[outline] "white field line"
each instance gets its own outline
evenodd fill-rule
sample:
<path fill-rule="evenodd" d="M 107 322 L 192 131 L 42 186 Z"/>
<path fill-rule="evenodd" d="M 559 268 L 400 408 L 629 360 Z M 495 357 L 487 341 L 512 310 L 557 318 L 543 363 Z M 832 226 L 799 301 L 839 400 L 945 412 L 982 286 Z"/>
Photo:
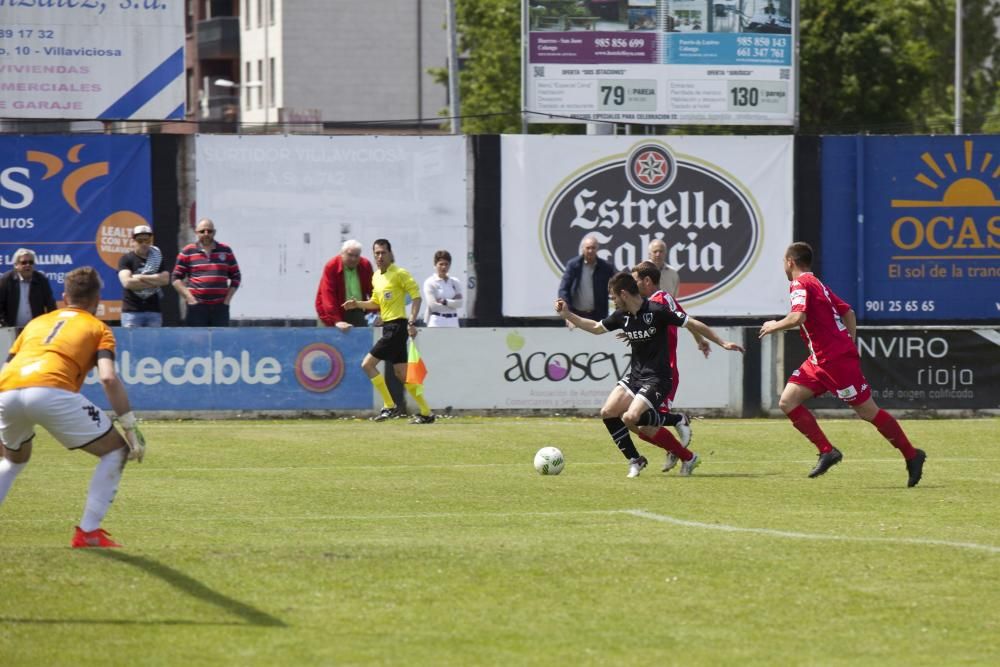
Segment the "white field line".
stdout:
<path fill-rule="evenodd" d="M 322 521 L 359 521 L 363 522 L 453 519 L 547 517 L 563 517 L 573 515 L 626 515 L 689 528 L 734 533 L 741 533 L 800 540 L 899 544 L 926 546 L 938 546 L 1000 554 L 1000 547 L 975 543 L 919 538 L 872 537 L 809 533 L 706 523 L 672 517 L 639 509 L 623 510 L 587 510 L 544 512 L 495 512 L 473 513 L 450 512 L 383 515 L 361 514 L 278 516 L 255 515 L 251 521 L 260 523 L 278 521 L 284 523 Z M 147 520 L 160 524 L 173 521 L 206 523 L 219 522 L 249 521 L 249 517 L 236 517 L 229 515 L 216 516 L 159 518 Z M 47 517 L 49 518 L 0 519 L 0 523 L 36 523 L 67 522 L 69 518 Z M 128 519 L 128 523 L 144 523 L 144 517 L 133 517 Z"/>
<path fill-rule="evenodd" d="M 684 527 L 735 533 L 746 533 L 791 539 L 900 544 L 940 546 L 981 551 L 1000 554 L 1000 547 L 975 543 L 918 538 L 866 537 L 808 533 L 759 528 L 752 528 L 719 524 L 713 524 L 681 519 L 637 509 L 621 511 L 631 516 Z"/>
<path fill-rule="evenodd" d="M 130 466 L 127 475 L 140 474 L 206 472 L 293 472 L 355 470 L 372 470 L 449 469 L 501 468 L 508 467 L 530 469 L 530 463 L 522 462 L 486 463 L 366 464 L 271 466 L 231 466 L 221 467 L 161 466 L 149 465 L 143 468 Z M 786 459 L 753 458 L 753 465 L 809 467 L 816 464 L 815 458 L 797 460 Z M 935 457 L 932 463 L 974 463 L 978 462 L 995 463 L 1000 462 L 1000 458 Z M 898 455 L 885 458 L 863 458 L 852 456 L 844 459 L 852 464 L 872 464 L 901 463 Z M 718 472 L 732 472 L 730 466 L 743 463 L 744 458 L 716 458 L 710 455 L 703 455 L 703 464 L 719 463 L 725 465 L 726 469 L 719 468 Z M 81 474 L 81 467 L 46 462 L 47 473 Z M 612 466 L 623 467 L 627 462 L 619 461 L 571 461 L 571 466 Z M 992 478 L 968 477 L 950 478 L 967 481 L 977 481 L 992 482 Z M 711 476 L 712 468 L 702 468 L 701 471 Z"/>

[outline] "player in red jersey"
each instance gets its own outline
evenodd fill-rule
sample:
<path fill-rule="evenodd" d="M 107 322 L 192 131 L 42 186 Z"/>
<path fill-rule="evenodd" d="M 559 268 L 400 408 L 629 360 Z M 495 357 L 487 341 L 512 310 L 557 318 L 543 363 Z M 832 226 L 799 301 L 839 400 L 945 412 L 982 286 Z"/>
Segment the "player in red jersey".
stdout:
<path fill-rule="evenodd" d="M 809 439 L 820 450 L 818 463 L 809 474 L 810 478 L 820 476 L 843 459 L 842 453 L 831 444 L 804 403 L 811 398 L 829 391 L 846 403 L 863 419 L 872 423 L 883 437 L 901 452 L 906 462 L 909 488 L 920 482 L 926 455 L 924 451 L 913 447 L 895 418 L 875 404 L 869 384 L 862 373 L 856 342 L 856 317 L 852 308 L 816 278 L 811 271 L 814 251 L 806 242 L 795 242 L 788 247 L 784 257 L 784 269 L 790 283 L 791 312 L 782 319 L 765 322 L 758 333 L 760 338 L 772 333 L 797 327 L 811 354 L 788 380 L 779 400 L 779 407 L 790 419 L 794 427 Z"/>
<path fill-rule="evenodd" d="M 677 328 L 670 328 L 668 338 L 668 347 L 672 382 L 670 391 L 658 410 L 665 426 L 672 426 L 677 430 L 680 447 L 688 448 L 692 435 L 689 415 L 671 411 L 677 391 L 680 377 L 677 361 L 677 352 L 678 332 Z M 662 304 L 676 312 L 687 314 L 683 308 L 672 295 L 659 289 L 660 279 L 660 271 L 652 261 L 644 261 L 634 267 L 633 272 L 641 295 L 653 302 Z M 676 466 L 679 460 L 678 455 L 662 444 L 640 431 L 636 434 L 642 439 L 667 450 L 667 454 L 663 472 L 668 472 Z M 707 359 L 710 353 L 710 344 L 695 329 L 689 329 L 699 349 Z M 669 433 L 660 435 L 660 439 L 669 441 L 673 437 Z"/>

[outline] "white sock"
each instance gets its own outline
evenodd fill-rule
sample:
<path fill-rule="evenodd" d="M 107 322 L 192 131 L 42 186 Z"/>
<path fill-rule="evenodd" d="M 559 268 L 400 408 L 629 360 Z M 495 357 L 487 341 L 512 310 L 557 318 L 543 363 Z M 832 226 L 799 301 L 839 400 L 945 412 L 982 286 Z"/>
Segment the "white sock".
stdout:
<path fill-rule="evenodd" d="M 117 492 L 127 454 L 127 448 L 121 447 L 101 457 L 95 469 L 90 485 L 84 512 L 80 524 L 80 528 L 87 533 L 99 528 Z"/>
<path fill-rule="evenodd" d="M 15 479 L 27 463 L 14 463 L 5 458 L 0 460 L 0 503 L 3 502 Z"/>

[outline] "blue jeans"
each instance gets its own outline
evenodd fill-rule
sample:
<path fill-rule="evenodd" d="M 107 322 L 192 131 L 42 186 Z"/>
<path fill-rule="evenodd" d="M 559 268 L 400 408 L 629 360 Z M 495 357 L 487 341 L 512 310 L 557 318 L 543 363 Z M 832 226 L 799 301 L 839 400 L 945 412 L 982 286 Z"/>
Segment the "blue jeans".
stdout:
<path fill-rule="evenodd" d="M 162 327 L 162 314 L 159 312 L 121 312 L 121 326 L 127 328 Z"/>

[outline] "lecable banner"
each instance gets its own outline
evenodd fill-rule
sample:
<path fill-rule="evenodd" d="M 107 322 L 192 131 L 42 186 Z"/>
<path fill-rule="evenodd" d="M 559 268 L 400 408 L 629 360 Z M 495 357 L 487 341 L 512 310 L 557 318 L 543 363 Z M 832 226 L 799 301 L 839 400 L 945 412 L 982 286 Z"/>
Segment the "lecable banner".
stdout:
<path fill-rule="evenodd" d="M 334 328 L 262 328 L 206 328 L 114 329 L 117 342 L 116 366 L 135 410 L 177 410 L 200 411 L 223 410 L 370 410 L 372 405 L 372 385 L 359 366 L 372 341 L 372 330 L 359 328 L 344 333 Z M 104 409 L 110 408 L 94 370 L 87 378 L 82 393 Z"/>
<path fill-rule="evenodd" d="M 120 257 L 132 249 L 132 230 L 137 224 L 151 225 L 152 205 L 149 139 L 141 136 L 103 136 L 78 135 L 74 136 L 0 136 L 0 271 L 12 270 L 14 252 L 23 246 L 36 252 L 38 259 L 35 269 L 48 275 L 56 300 L 61 298 L 65 273 L 85 264 L 97 268 L 104 282 L 98 314 L 103 319 L 120 320 L 122 291 L 117 268 Z"/>
<path fill-rule="evenodd" d="M 554 316 L 553 304 L 568 261 L 579 254 L 583 237 L 594 234 L 600 244 L 598 255 L 623 271 L 648 258 L 649 243 L 658 239 L 667 243 L 667 262 L 680 272 L 679 301 L 697 316 L 762 316 L 788 312 L 787 289 L 780 260 L 792 238 L 792 137 L 691 137 L 647 138 L 624 136 L 524 136 L 502 137 L 502 183 L 503 313 L 507 316 Z"/>
<path fill-rule="evenodd" d="M 3 19 L 0 29 L 0 118 L 123 119 L 160 120 L 185 118 L 184 3 L 176 0 L 74 0 L 58 1 L 11 0 L 1 3 Z"/>

